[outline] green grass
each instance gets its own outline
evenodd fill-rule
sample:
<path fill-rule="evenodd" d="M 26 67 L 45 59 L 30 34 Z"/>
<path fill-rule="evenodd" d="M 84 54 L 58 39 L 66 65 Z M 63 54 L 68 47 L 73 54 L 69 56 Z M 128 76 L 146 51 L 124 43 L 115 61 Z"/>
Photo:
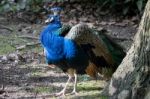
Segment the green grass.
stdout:
<path fill-rule="evenodd" d="M 107 98 L 109 97 L 103 96 L 100 94 L 105 85 L 104 81 L 99 80 L 95 81 L 97 80 L 89 80 L 85 81 L 79 80 L 79 84 L 78 82 L 77 87 L 78 95 L 77 96 L 75 95 L 70 95 L 69 93 L 66 95 L 66 99 L 109 99 Z M 82 77 L 83 76 L 79 77 L 82 78 Z M 84 79 L 84 76 L 83 77 Z"/>
<path fill-rule="evenodd" d="M 67 77 L 59 77 L 53 78 L 53 80 L 52 82 L 48 79 L 52 79 L 51 77 L 51 76 L 55 76 L 55 74 L 50 74 L 46 73 L 44 67 L 43 69 L 42 65 L 37 65 L 34 67 L 31 65 L 28 66 L 31 68 L 32 72 L 27 73 L 30 74 L 27 76 L 31 77 L 31 80 L 35 81 L 34 86 L 35 87 L 31 86 L 31 92 L 36 93 L 38 93 L 38 95 L 48 95 L 50 99 L 62 99 L 59 97 L 55 97 L 53 94 L 56 92 L 58 92 L 63 89 L 64 84 L 66 83 L 67 79 L 65 78 Z M 78 75 L 77 92 L 79 93 L 76 95 L 69 94 L 72 92 L 73 87 L 73 83 L 70 83 L 68 87 L 67 88 L 66 94 L 65 98 L 61 98 L 64 99 L 109 99 L 108 97 L 104 96 L 101 95 L 102 89 L 106 86 L 106 82 L 102 80 L 94 80 L 88 76 L 86 75 Z M 50 71 L 52 71 L 56 73 L 57 75 L 63 72 L 57 69 L 54 69 Z M 45 77 L 49 77 L 49 78 L 44 80 L 44 81 L 39 82 L 38 79 L 44 78 Z M 60 84 L 58 84 L 59 82 L 63 84 L 63 86 Z M 23 67 L 25 68 L 24 65 Z M 86 81 L 85 79 L 86 77 Z M 62 79 L 62 83 L 61 81 Z M 37 79 L 37 82 L 36 80 Z M 58 79 L 60 80 L 57 80 Z"/>
<path fill-rule="evenodd" d="M 38 86 L 34 88 L 33 91 L 33 92 L 42 93 L 49 93 L 53 91 L 53 89 L 49 87 L 43 86 Z"/>
<path fill-rule="evenodd" d="M 16 28 L 12 26 L 13 32 L 4 34 L 5 33 L 0 34 L 0 55 L 2 55 L 14 52 L 15 50 L 16 52 L 16 47 L 19 46 L 26 45 L 28 43 L 34 42 L 35 40 L 34 41 L 31 39 L 23 38 L 19 38 L 18 35 L 18 31 L 15 30 L 17 30 Z M 42 46 L 41 48 L 40 44 L 38 45 L 28 46 L 25 48 L 21 50 L 19 51 L 21 52 L 30 51 L 37 52 L 41 52 L 42 50 Z M 21 35 L 20 33 L 19 35 Z"/>
<path fill-rule="evenodd" d="M 78 83 L 78 90 L 83 91 L 84 89 L 84 91 L 97 90 L 101 90 L 103 88 L 100 88 L 100 82 L 95 80 L 91 80 L 93 81 L 86 81 Z"/>
<path fill-rule="evenodd" d="M 1 39 L 0 46 L 0 52 L 1 56 L 3 54 L 9 53 L 15 51 L 15 47 L 11 44 L 11 40 L 12 41 L 14 40 L 8 36 L 4 36 L 0 35 L 0 41 Z"/>
<path fill-rule="evenodd" d="M 72 95 L 70 94 L 71 90 L 70 91 L 66 93 L 65 99 L 109 99 L 108 97 L 104 96 L 103 96 L 100 94 L 102 89 L 103 88 L 100 88 L 104 86 L 99 84 L 101 84 L 104 82 L 98 81 L 90 80 L 92 81 L 82 81 L 79 83 L 78 84 L 77 91 L 78 89 L 78 94 L 76 95 Z M 55 92 L 56 90 L 57 89 L 53 86 L 35 86 L 37 87 L 33 88 L 33 92 L 35 92 L 43 94 L 45 93 L 49 95 Z M 55 97 L 53 96 L 52 95 L 53 99 L 59 99 L 59 97 Z M 67 88 L 68 91 L 70 88 Z"/>
<path fill-rule="evenodd" d="M 43 75 L 45 73 L 43 73 L 39 71 L 32 71 L 30 74 L 31 77 L 39 77 Z"/>

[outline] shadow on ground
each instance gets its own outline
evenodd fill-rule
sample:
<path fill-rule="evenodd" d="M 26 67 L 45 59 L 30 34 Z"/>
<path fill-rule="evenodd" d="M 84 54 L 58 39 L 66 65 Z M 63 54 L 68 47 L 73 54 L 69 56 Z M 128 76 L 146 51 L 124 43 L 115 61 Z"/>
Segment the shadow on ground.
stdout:
<path fill-rule="evenodd" d="M 1 94 L 0 95 L 1 98 L 5 98 L 24 99 L 49 99 L 53 98 L 55 99 L 57 97 L 54 97 L 54 93 L 61 91 L 64 85 L 67 80 L 67 75 L 63 74 L 61 70 L 57 68 L 55 69 L 51 69 L 47 66 L 43 64 L 35 65 L 30 64 L 28 65 L 19 65 L 13 66 L 10 64 L 1 64 L 0 75 L 0 85 L 4 87 L 4 90 L 5 92 Z M 70 84 L 67 90 L 66 98 L 73 99 L 83 99 L 88 98 L 90 99 L 94 97 L 100 97 L 100 90 L 102 90 L 106 83 L 104 82 L 106 81 L 94 80 L 85 75 L 82 76 L 79 76 L 78 87 L 78 95 L 71 95 L 70 93 L 72 90 L 72 84 Z"/>

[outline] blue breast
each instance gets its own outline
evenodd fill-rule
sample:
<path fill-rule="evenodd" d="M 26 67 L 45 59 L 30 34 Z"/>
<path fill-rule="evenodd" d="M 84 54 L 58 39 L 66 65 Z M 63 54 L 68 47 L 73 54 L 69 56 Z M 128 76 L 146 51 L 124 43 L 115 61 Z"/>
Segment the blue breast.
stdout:
<path fill-rule="evenodd" d="M 88 56 L 87 58 L 86 54 L 83 49 L 76 44 L 77 43 L 72 40 L 68 39 L 66 39 L 63 37 L 58 36 L 57 34 L 59 34 L 57 30 L 58 30 L 59 26 L 55 24 L 51 25 L 48 25 L 41 33 L 40 37 L 41 43 L 43 47 L 45 50 L 46 59 L 48 64 L 54 64 L 61 63 L 65 61 L 68 64 L 66 65 L 73 66 L 71 67 L 81 70 L 79 69 L 85 68 L 88 64 Z M 67 67 L 63 67 L 61 68 L 65 68 Z M 61 66 L 63 66 L 62 64 Z M 66 66 L 65 64 L 64 66 Z"/>
<path fill-rule="evenodd" d="M 42 45 L 46 51 L 46 56 L 47 60 L 52 61 L 56 61 L 56 62 L 61 60 L 65 58 L 66 60 L 66 58 L 70 58 L 75 56 L 76 51 L 75 48 L 76 50 L 74 43 L 70 40 L 66 40 L 62 37 L 60 37 L 56 35 L 49 32 L 45 32 L 44 34 L 44 31 L 41 35 L 41 41 Z"/>

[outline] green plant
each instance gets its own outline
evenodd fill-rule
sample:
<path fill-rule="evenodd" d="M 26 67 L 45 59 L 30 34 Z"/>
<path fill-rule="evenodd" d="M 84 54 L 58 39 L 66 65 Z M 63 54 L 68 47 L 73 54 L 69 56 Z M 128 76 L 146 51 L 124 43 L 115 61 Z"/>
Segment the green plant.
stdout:
<path fill-rule="evenodd" d="M 100 5 L 102 9 L 107 9 L 105 8 L 109 9 L 108 8 L 111 10 L 118 12 L 123 12 L 121 13 L 125 15 L 128 14 L 134 14 L 141 13 L 143 10 L 146 4 L 147 0 L 96 0 L 99 5 Z"/>
<path fill-rule="evenodd" d="M 20 10 L 25 9 L 26 5 L 26 0 L 18 1 L 20 2 L 16 3 L 12 0 L 2 0 L 0 3 L 0 12 L 11 12 L 9 11 L 15 12 Z"/>
<path fill-rule="evenodd" d="M 88 0 L 90 1 L 86 0 L 88 1 L 86 2 L 90 2 L 92 1 L 92 3 L 95 2 L 100 5 L 99 6 L 100 8 L 105 10 L 109 8 L 111 12 L 112 11 L 117 12 L 117 13 L 121 13 L 125 15 L 131 14 L 135 15 L 136 14 L 140 14 L 142 13 L 145 6 L 147 2 L 147 0 L 93 0 L 95 1 L 91 0 Z M 33 12 L 35 13 L 41 11 L 43 8 L 44 3 L 47 2 L 57 1 L 58 2 L 64 2 L 64 4 L 66 0 L 1 0 L 0 3 L 0 10 L 1 14 L 3 12 L 17 12 L 22 10 L 27 11 Z M 81 4 L 85 0 L 80 0 Z"/>
<path fill-rule="evenodd" d="M 11 12 L 9 11 L 14 12 L 16 12 L 22 10 L 28 10 L 26 11 L 30 10 L 34 12 L 36 12 L 40 10 L 43 3 L 43 0 L 16 0 L 18 1 L 12 0 L 3 0 L 1 1 L 0 2 L 0 12 Z"/>

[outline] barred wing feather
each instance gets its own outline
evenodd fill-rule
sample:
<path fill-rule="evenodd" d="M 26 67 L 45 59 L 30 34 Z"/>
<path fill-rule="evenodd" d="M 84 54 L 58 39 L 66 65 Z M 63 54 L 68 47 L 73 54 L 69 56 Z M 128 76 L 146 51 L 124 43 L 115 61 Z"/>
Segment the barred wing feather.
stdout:
<path fill-rule="evenodd" d="M 125 54 L 122 48 L 116 44 L 111 40 L 104 34 L 90 28 L 85 24 L 78 24 L 71 28 L 71 29 L 67 35 L 65 37 L 66 39 L 70 39 L 74 41 L 84 49 L 87 53 L 90 58 L 97 67 L 113 67 L 115 71 L 116 67 L 117 69 L 118 63 L 120 63 L 125 55 Z M 117 57 L 122 57 L 120 58 L 115 58 Z M 116 53 L 114 52 L 111 51 L 116 51 Z"/>

